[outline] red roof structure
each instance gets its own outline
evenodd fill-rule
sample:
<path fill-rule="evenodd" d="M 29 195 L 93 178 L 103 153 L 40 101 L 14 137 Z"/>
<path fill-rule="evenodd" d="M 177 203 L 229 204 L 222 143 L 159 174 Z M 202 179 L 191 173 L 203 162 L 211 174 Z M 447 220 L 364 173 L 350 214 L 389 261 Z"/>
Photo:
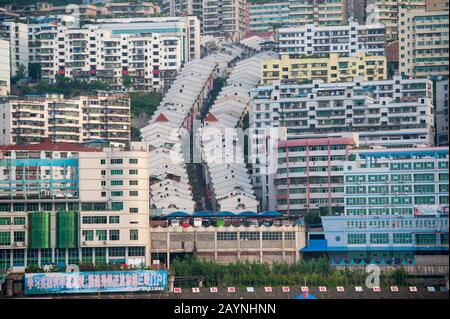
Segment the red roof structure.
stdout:
<path fill-rule="evenodd" d="M 169 122 L 168 118 L 162 113 L 156 118 L 155 122 Z"/>
<path fill-rule="evenodd" d="M 208 113 L 207 117 L 206 117 L 205 121 L 210 122 L 217 122 L 218 120 L 212 113 Z"/>
<path fill-rule="evenodd" d="M 53 143 L 51 138 L 43 138 L 41 142 L 37 144 L 19 145 L 8 145 L 0 147 L 0 151 L 22 150 L 23 151 L 58 151 L 79 152 L 98 152 L 102 150 L 98 148 L 88 148 L 78 144 L 72 143 Z"/>

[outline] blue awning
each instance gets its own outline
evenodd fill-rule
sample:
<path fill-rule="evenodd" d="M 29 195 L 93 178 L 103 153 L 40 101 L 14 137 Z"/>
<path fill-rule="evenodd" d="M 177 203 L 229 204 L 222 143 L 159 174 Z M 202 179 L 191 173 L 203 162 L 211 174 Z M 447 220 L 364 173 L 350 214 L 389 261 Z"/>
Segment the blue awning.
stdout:
<path fill-rule="evenodd" d="M 224 212 L 220 212 L 216 214 L 213 214 L 213 217 L 234 217 L 237 215 L 231 212 L 225 211 Z"/>
<path fill-rule="evenodd" d="M 247 212 L 242 212 L 238 214 L 240 218 L 241 217 L 258 217 L 258 214 L 254 212 L 250 211 L 245 211 Z"/>
<path fill-rule="evenodd" d="M 262 213 L 259 215 L 266 217 L 280 217 L 284 216 L 280 213 L 275 211 L 267 211 Z"/>
<path fill-rule="evenodd" d="M 191 215 L 194 217 L 213 217 L 214 215 L 214 214 L 210 212 L 203 211 L 201 212 L 195 212 Z"/>
<path fill-rule="evenodd" d="M 174 212 L 167 215 L 168 218 L 185 217 L 189 217 L 190 216 L 189 214 L 185 212 L 180 211 L 178 212 Z"/>

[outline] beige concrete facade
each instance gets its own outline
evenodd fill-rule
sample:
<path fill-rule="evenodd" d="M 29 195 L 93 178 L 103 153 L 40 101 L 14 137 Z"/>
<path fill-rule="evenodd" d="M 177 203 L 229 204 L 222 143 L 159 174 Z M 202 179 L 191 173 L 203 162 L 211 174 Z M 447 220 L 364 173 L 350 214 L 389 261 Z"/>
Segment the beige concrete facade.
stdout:
<path fill-rule="evenodd" d="M 190 253 L 220 263 L 231 263 L 245 260 L 271 264 L 275 262 L 286 262 L 291 263 L 301 259 L 299 250 L 306 246 L 305 226 L 289 224 L 282 226 L 252 226 L 248 227 L 242 226 L 236 227 L 232 226 L 226 227 L 192 227 L 184 228 L 180 226 L 159 227 L 151 228 L 151 249 L 153 254 L 165 255 L 166 261 L 173 253 Z"/>

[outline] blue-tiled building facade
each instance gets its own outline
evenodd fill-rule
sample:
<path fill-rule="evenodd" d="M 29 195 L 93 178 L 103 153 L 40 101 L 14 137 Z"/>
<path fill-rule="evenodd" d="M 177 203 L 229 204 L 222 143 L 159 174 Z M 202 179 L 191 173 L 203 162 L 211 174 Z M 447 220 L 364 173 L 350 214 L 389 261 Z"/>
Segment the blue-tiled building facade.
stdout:
<path fill-rule="evenodd" d="M 357 150 L 344 167 L 345 203 L 345 214 L 337 216 L 322 216 L 323 231 L 308 232 L 308 247 L 303 250 L 305 256 L 325 253 L 333 260 L 370 258 L 378 260 L 395 258 L 412 259 L 417 254 L 448 254 L 448 211 L 449 191 L 448 178 L 449 148 L 386 149 Z"/>

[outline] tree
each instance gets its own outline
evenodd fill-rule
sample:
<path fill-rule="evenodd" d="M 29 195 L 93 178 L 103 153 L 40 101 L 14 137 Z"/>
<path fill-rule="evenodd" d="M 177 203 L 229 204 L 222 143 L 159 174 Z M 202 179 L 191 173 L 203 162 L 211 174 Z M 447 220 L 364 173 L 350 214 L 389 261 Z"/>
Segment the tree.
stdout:
<path fill-rule="evenodd" d="M 313 225 L 317 225 L 321 224 L 321 221 L 320 214 L 316 212 L 312 212 L 305 214 L 305 224 L 308 226 Z"/>
<path fill-rule="evenodd" d="M 124 87 L 128 90 L 130 89 L 133 83 L 131 76 L 127 74 L 123 74 L 122 77 L 122 81 L 123 87 Z"/>

